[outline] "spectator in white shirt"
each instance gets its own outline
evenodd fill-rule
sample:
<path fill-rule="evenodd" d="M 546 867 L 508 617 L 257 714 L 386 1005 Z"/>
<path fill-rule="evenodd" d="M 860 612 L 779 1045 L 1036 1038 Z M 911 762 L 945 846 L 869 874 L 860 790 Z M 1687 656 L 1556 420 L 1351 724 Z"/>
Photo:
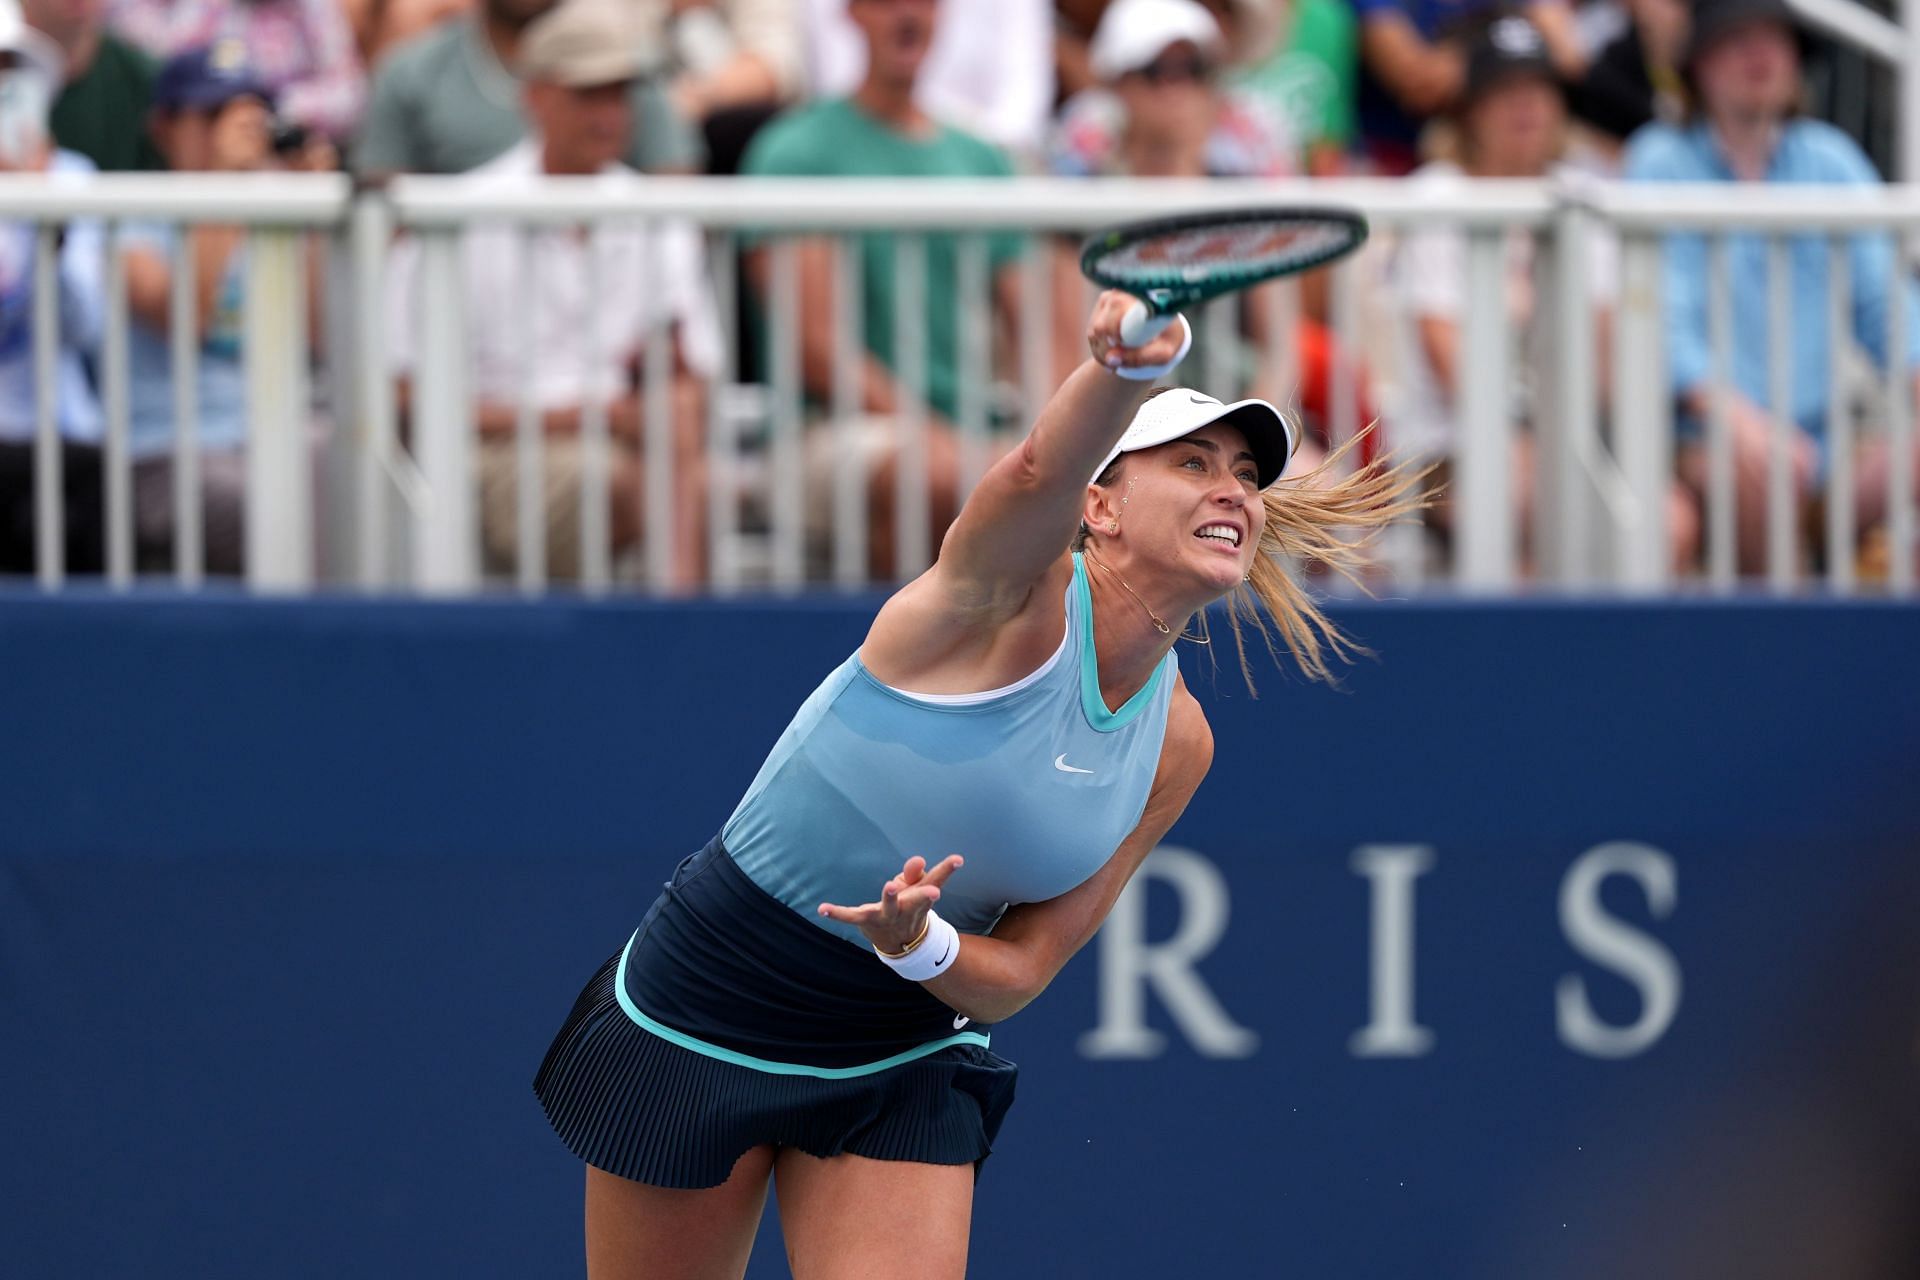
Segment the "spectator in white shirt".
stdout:
<path fill-rule="evenodd" d="M 616 557 L 642 539 L 645 344 L 657 328 L 670 336 L 673 498 L 672 585 L 688 588 L 701 579 L 704 544 L 704 381 L 718 365 L 720 340 L 699 234 L 687 224 L 668 224 L 649 231 L 637 226 L 541 229 L 527 237 L 524 264 L 517 233 L 507 227 L 477 228 L 463 243 L 464 320 L 477 418 L 482 528 L 489 570 L 504 571 L 516 563 L 518 471 L 515 432 L 527 383 L 539 412 L 548 570 L 556 578 L 577 577 L 581 569 L 580 515 L 584 479 L 582 423 L 591 407 L 605 412 L 610 439 L 608 474 L 611 553 Z M 520 184 L 541 175 L 577 177 L 633 173 L 620 163 L 632 126 L 630 86 L 643 60 L 632 15 L 615 0 L 566 0 L 528 27 L 520 60 L 531 136 L 471 175 L 476 184 Z M 412 373 L 416 306 L 445 304 L 415 298 L 413 250 L 403 245 L 395 265 L 391 333 L 399 372 Z"/>

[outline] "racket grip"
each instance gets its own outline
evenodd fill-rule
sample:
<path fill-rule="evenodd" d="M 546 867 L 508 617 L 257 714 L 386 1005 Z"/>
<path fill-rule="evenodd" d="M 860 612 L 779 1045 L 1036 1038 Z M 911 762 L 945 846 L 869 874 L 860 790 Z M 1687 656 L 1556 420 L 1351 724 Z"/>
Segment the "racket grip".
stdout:
<path fill-rule="evenodd" d="M 1174 314 L 1157 316 L 1150 313 L 1145 303 L 1136 299 L 1122 318 L 1119 328 L 1119 335 L 1123 344 L 1129 347 L 1136 347 L 1156 337 L 1176 319 Z"/>
<path fill-rule="evenodd" d="M 1184 316 L 1176 314 L 1164 318 L 1165 324 L 1177 319 L 1181 322 L 1183 330 L 1182 342 L 1176 354 L 1169 360 L 1161 364 L 1152 366 L 1123 366 L 1113 369 L 1114 373 L 1127 380 L 1144 381 L 1153 381 L 1168 374 L 1184 360 L 1191 348 L 1193 341 L 1193 331 L 1191 323 L 1186 321 Z"/>

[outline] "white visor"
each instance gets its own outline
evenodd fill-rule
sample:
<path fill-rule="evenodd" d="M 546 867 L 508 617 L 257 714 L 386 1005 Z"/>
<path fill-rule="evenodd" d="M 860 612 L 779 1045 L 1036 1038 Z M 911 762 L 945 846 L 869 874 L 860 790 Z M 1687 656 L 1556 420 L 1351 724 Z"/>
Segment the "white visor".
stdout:
<path fill-rule="evenodd" d="M 1117 444 L 1093 474 L 1095 481 L 1122 454 L 1167 443 L 1218 422 L 1229 421 L 1245 435 L 1256 461 L 1259 488 L 1264 489 L 1279 479 L 1298 444 L 1292 424 L 1272 403 L 1253 397 L 1228 404 L 1188 388 L 1173 388 L 1155 395 L 1141 406 Z"/>

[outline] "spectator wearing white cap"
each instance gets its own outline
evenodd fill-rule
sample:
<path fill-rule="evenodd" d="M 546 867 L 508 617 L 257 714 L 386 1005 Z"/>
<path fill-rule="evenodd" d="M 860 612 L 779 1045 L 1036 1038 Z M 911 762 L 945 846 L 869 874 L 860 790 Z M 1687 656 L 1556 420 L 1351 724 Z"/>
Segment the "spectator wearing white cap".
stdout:
<path fill-rule="evenodd" d="M 54 366 L 53 401 L 56 425 L 61 438 L 66 568 L 77 573 L 99 570 L 102 530 L 100 460 L 101 412 L 84 364 L 97 348 L 101 327 L 102 239 L 97 223 L 70 224 L 61 233 L 56 273 L 60 322 Z M 29 223 L 0 223 L 0 573 L 30 573 L 35 565 L 34 444 L 37 402 L 33 344 L 35 228 Z M 0 6 L 0 173 L 88 174 L 95 168 L 84 156 L 52 146 L 47 116 L 61 79 L 57 48 L 25 26 L 18 7 L 9 0 Z"/>
<path fill-rule="evenodd" d="M 1050 167 L 1059 176 L 1119 176 L 1153 178 L 1274 177 L 1295 173 L 1294 154 L 1278 119 L 1223 88 L 1218 77 L 1227 44 L 1214 14 L 1195 0 L 1117 0 L 1106 9 L 1090 47 L 1091 65 L 1102 85 L 1082 92 L 1067 107 L 1049 153 Z M 1275 286 L 1269 283 L 1222 302 L 1230 323 L 1202 325 L 1194 360 L 1210 368 L 1210 345 L 1226 342 L 1232 349 L 1223 366 L 1246 371 L 1245 394 L 1299 407 L 1310 427 L 1324 427 L 1332 344 L 1326 328 L 1310 316 L 1302 319 L 1294 336 L 1297 382 L 1283 383 L 1285 364 L 1273 335 Z M 1056 291 L 1071 288 L 1078 269 L 1074 255 L 1063 252 L 1055 258 Z M 1301 444 L 1300 475 L 1313 472 L 1322 454 L 1322 442 L 1311 433 Z"/>
<path fill-rule="evenodd" d="M 704 383 L 718 365 L 720 341 L 701 238 L 688 223 L 668 223 L 651 230 L 629 223 L 591 229 L 543 228 L 529 237 L 524 259 L 512 228 L 480 227 L 463 239 L 464 319 L 477 417 L 482 529 L 489 570 L 505 571 L 516 564 L 519 474 L 515 435 L 523 389 L 530 377 L 542 435 L 540 476 L 549 574 L 570 579 L 581 570 L 580 513 L 586 478 L 581 428 L 590 407 L 604 411 L 611 441 L 608 476 L 612 555 L 639 544 L 642 530 L 645 345 L 658 326 L 671 342 L 674 525 L 670 553 L 674 586 L 689 587 L 701 577 L 704 542 Z M 579 178 L 635 172 L 621 163 L 633 128 L 632 85 L 643 64 L 634 16 L 619 0 L 565 0 L 528 26 L 518 59 L 530 136 L 470 175 L 476 186 L 519 185 L 535 177 Z M 443 300 L 415 298 L 415 253 L 403 246 L 394 267 L 389 326 L 396 369 L 405 378 L 414 373 L 417 308 Z"/>
<path fill-rule="evenodd" d="M 1299 156 L 1282 120 L 1220 87 L 1216 76 L 1225 54 L 1225 39 L 1213 14 L 1196 0 L 1115 0 L 1103 14 L 1090 46 L 1090 67 L 1100 83 L 1074 96 L 1063 108 L 1048 149 L 1048 168 L 1058 175 L 1132 174 L 1146 176 L 1279 177 L 1298 172 Z"/>
<path fill-rule="evenodd" d="M 1299 148 L 1308 173 L 1331 176 L 1345 170 L 1345 156 L 1353 137 L 1357 63 L 1357 29 L 1350 0 L 1200 0 L 1217 22 L 1223 39 L 1220 63 L 1221 83 L 1233 89 L 1244 108 L 1262 110 L 1279 121 L 1275 129 Z M 1063 100 L 1101 83 L 1091 64 L 1091 42 L 1113 0 L 1058 0 L 1055 54 Z"/>

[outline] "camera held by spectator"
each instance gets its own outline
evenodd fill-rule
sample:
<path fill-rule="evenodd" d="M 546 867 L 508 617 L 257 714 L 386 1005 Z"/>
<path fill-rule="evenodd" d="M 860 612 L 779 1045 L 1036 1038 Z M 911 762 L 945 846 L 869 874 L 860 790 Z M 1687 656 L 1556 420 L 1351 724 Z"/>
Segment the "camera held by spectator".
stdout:
<path fill-rule="evenodd" d="M 137 556 L 143 564 L 165 565 L 179 526 L 173 503 L 174 428 L 170 347 L 173 250 L 183 234 L 190 238 L 198 298 L 196 392 L 204 551 L 209 572 L 234 575 L 242 571 L 247 402 L 243 356 L 246 234 L 238 225 L 198 224 L 187 230 L 169 223 L 129 223 L 122 234 L 130 316 L 130 442 L 134 468 Z M 241 40 L 229 37 L 175 55 L 162 65 L 153 83 L 148 129 L 172 171 L 235 173 L 331 169 L 337 161 L 332 145 L 317 134 L 298 137 L 276 128 L 276 96 L 257 73 Z"/>
<path fill-rule="evenodd" d="M 237 39 L 225 38 L 175 56 L 162 66 L 153 84 L 151 131 L 172 170 L 241 172 L 280 169 L 324 171 L 337 167 L 337 155 L 330 141 L 276 115 L 274 95 L 254 70 L 243 45 Z"/>

